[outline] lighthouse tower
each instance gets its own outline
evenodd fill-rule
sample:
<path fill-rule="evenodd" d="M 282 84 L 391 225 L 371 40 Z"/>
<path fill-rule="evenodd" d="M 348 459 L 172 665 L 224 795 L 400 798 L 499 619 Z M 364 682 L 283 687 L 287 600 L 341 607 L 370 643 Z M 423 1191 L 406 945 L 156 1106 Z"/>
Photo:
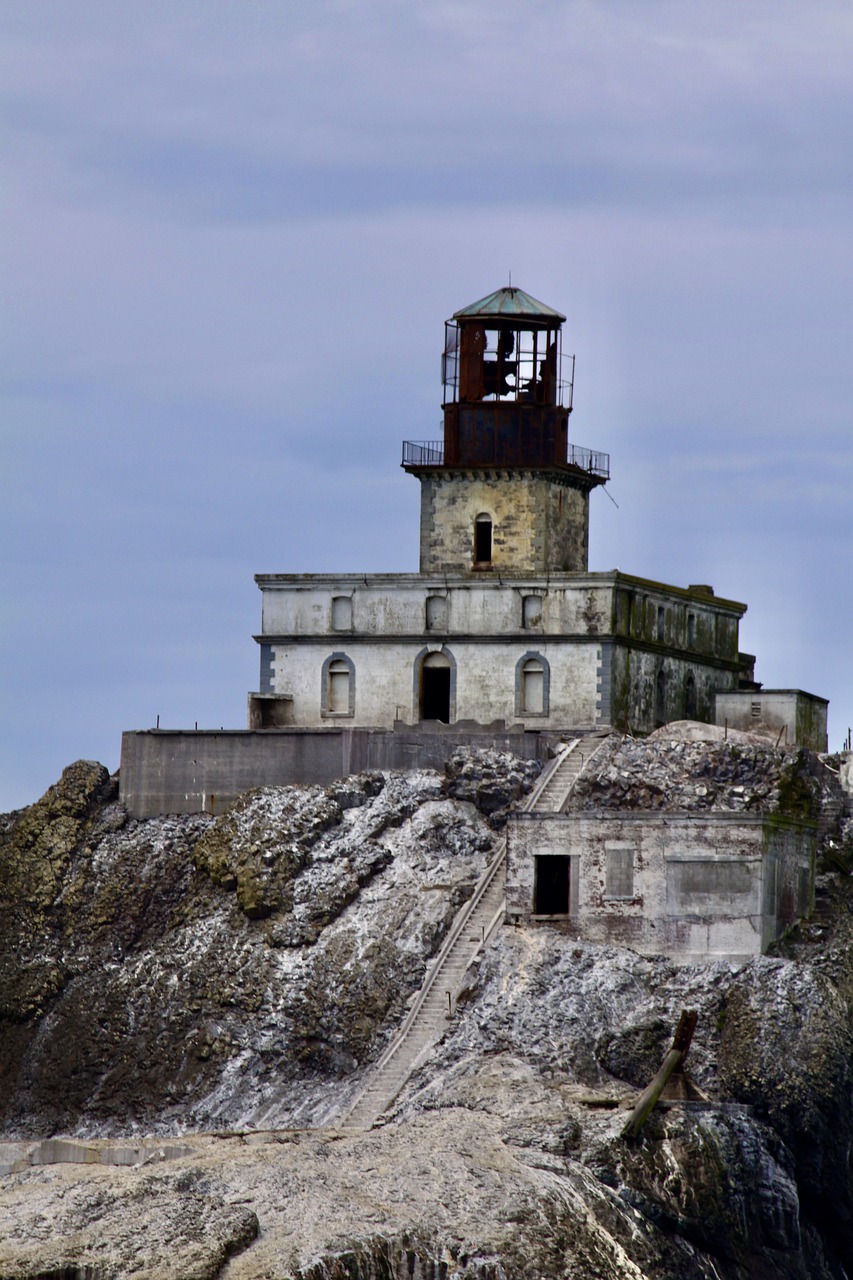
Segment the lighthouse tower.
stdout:
<path fill-rule="evenodd" d="M 589 491 L 608 479 L 608 456 L 568 443 L 568 422 L 572 407 L 574 359 L 562 350 L 563 315 L 518 288 L 507 286 L 460 310 L 446 324 L 442 362 L 444 435 L 443 442 L 404 442 L 403 466 L 421 480 L 420 572 L 429 573 L 541 574 L 588 571 Z"/>

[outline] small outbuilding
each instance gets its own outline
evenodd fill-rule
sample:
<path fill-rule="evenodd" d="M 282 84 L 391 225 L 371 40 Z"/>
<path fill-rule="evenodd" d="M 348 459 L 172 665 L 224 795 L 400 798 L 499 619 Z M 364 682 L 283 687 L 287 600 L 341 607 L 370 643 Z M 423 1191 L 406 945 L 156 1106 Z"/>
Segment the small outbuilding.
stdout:
<path fill-rule="evenodd" d="M 645 955 L 665 955 L 681 963 L 717 958 L 739 962 L 766 951 L 771 943 L 812 908 L 817 825 L 774 814 L 716 811 L 698 813 L 607 811 L 576 813 L 518 813 L 512 818 L 508 831 L 507 876 L 507 922 L 517 924 L 547 924 L 584 941 L 627 946 Z"/>

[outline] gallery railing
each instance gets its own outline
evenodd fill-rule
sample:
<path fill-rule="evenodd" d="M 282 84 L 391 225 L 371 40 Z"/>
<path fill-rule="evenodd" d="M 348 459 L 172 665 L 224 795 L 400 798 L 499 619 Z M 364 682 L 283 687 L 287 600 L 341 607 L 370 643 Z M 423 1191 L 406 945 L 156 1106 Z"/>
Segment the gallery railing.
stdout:
<path fill-rule="evenodd" d="M 404 441 L 402 448 L 402 466 L 407 467 L 440 467 L 444 465 L 444 441 Z M 578 445 L 568 445 L 566 463 L 582 471 L 602 479 L 609 479 L 609 453 L 591 450 Z"/>

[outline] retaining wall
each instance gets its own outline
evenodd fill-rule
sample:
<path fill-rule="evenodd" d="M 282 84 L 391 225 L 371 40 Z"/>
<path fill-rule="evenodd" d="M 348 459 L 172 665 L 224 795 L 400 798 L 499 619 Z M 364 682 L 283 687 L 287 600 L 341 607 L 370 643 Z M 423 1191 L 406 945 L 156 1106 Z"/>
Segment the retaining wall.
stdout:
<path fill-rule="evenodd" d="M 220 813 L 240 794 L 255 787 L 293 784 L 326 786 L 343 777 L 370 769 L 411 769 L 420 767 L 441 769 L 456 746 L 493 747 L 526 758 L 544 758 L 548 749 L 543 735 L 521 729 L 461 728 L 456 724 L 445 729 L 397 728 L 389 730 L 331 728 L 327 729 L 221 730 L 202 731 L 160 730 L 129 731 L 122 734 L 120 798 L 134 818 L 148 818 L 170 813 Z"/>

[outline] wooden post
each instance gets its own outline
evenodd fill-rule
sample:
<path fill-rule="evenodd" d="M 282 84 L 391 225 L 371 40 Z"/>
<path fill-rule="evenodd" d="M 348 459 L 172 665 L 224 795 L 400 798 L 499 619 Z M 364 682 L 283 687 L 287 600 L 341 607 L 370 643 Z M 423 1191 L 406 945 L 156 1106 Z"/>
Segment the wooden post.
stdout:
<path fill-rule="evenodd" d="M 667 1054 L 661 1067 L 651 1082 L 642 1093 L 629 1119 L 623 1129 L 621 1136 L 625 1139 L 635 1138 L 657 1103 L 666 1084 L 673 1072 L 681 1068 L 689 1050 L 697 1019 L 696 1011 L 683 1011 L 674 1037 L 672 1046 Z"/>

